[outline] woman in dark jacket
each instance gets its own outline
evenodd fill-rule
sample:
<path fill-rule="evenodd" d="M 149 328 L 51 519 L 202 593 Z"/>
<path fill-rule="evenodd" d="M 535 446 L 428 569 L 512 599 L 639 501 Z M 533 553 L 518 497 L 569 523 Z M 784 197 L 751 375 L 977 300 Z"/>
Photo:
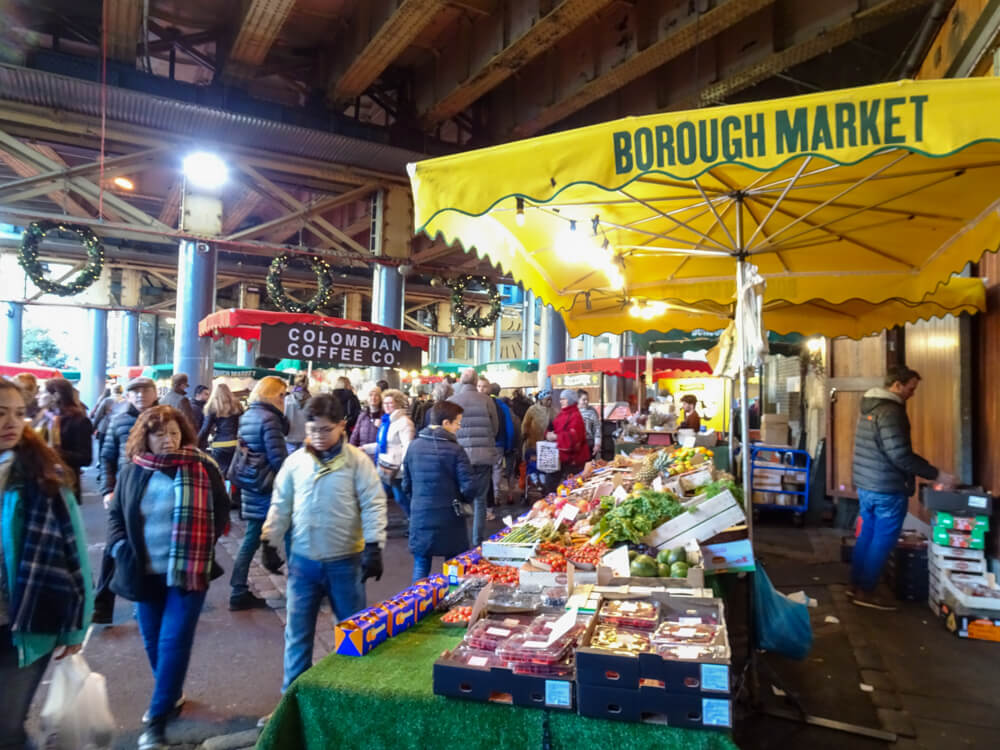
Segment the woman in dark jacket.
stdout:
<path fill-rule="evenodd" d="M 144 411 L 132 429 L 125 449 L 129 462 L 120 473 L 109 513 L 107 546 L 116 562 L 111 587 L 115 593 L 136 602 L 137 620 L 156 683 L 145 719 L 148 727 L 138 740 L 138 750 L 166 749 L 165 728 L 167 721 L 178 714 L 183 701 L 182 692 L 197 624 L 214 570 L 214 545 L 228 523 L 228 497 L 223 479 L 214 461 L 195 447 L 197 438 L 189 421 L 179 410 L 161 405 Z"/>
<path fill-rule="evenodd" d="M 72 385 L 69 381 L 61 378 L 46 380 L 45 391 L 52 397 L 51 416 L 48 432 L 50 446 L 56 451 L 73 472 L 73 489 L 78 503 L 82 502 L 81 489 L 81 468 L 92 464 L 93 437 L 93 426 L 77 398 Z"/>
<path fill-rule="evenodd" d="M 429 574 L 433 556 L 453 557 L 468 548 L 469 542 L 466 525 L 459 502 L 472 502 L 477 490 L 477 482 L 465 451 L 454 437 L 461 425 L 463 408 L 450 401 L 439 401 L 431 408 L 431 426 L 421 431 L 416 440 L 409 445 L 403 464 L 402 490 L 410 499 L 409 548 L 414 557 L 413 581 L 423 578 Z"/>
<path fill-rule="evenodd" d="M 376 443 L 380 425 L 384 413 L 382 401 L 381 390 L 377 387 L 373 387 L 368 397 L 368 408 L 362 410 L 350 438 L 350 443 L 358 448 Z"/>
<path fill-rule="evenodd" d="M 23 391 L 11 380 L 0 376 L 0 567 L 3 571 L 0 602 L 0 748 L 33 747 L 23 728 L 34 696 L 51 658 L 59 659 L 80 651 L 92 616 L 93 600 L 86 539 L 77 506 L 69 489 L 70 473 L 60 459 L 26 423 L 27 411 Z"/>
<path fill-rule="evenodd" d="M 271 471 L 266 473 L 251 486 L 241 483 L 242 515 L 246 522 L 246 531 L 241 547 L 233 563 L 229 609 L 233 611 L 267 607 L 266 601 L 249 591 L 248 575 L 251 562 L 261 542 L 261 532 L 270 504 L 274 478 L 288 454 L 285 440 L 288 424 L 283 412 L 288 383 L 277 377 L 268 376 L 258 382 L 249 397 L 249 407 L 239 420 L 238 439 L 244 443 L 251 454 L 264 458 Z"/>
<path fill-rule="evenodd" d="M 198 437 L 199 447 L 208 447 L 213 458 L 218 464 L 223 476 L 227 475 L 237 444 L 237 437 L 240 419 L 243 412 L 242 407 L 227 385 L 218 382 L 215 386 L 203 412 L 204 418 Z"/>

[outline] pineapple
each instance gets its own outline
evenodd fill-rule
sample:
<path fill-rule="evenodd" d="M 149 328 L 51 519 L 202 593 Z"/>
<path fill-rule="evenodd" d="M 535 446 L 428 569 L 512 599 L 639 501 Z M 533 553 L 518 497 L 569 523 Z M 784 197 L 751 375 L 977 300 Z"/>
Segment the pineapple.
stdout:
<path fill-rule="evenodd" d="M 657 457 L 661 454 L 655 453 L 651 453 L 646 455 L 640 467 L 635 473 L 635 480 L 640 483 L 646 486 L 650 486 L 652 482 L 660 473 L 656 465 Z"/>

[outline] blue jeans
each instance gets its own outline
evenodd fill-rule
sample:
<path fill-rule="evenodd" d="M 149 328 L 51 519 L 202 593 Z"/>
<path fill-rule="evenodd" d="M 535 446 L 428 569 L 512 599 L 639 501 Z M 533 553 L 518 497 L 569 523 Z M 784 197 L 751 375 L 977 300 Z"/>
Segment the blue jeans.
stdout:
<path fill-rule="evenodd" d="M 162 590 L 152 599 L 136 603 L 139 627 L 155 681 L 153 693 L 149 707 L 149 716 L 153 720 L 167 716 L 181 696 L 190 658 L 197 623 L 205 601 L 207 591 L 186 591 L 179 588 L 166 585 L 166 577 L 162 575 Z"/>
<path fill-rule="evenodd" d="M 861 534 L 857 539 L 852 558 L 851 583 L 867 592 L 874 591 L 881 577 L 882 571 L 889 555 L 896 546 L 908 509 L 907 497 L 903 493 L 888 494 L 859 489 L 859 511 L 862 521 Z"/>
<path fill-rule="evenodd" d="M 408 519 L 410 515 L 410 497 L 402 490 L 402 480 L 398 478 L 389 483 L 383 482 L 383 486 L 387 496 L 391 496 L 403 510 Z"/>
<path fill-rule="evenodd" d="M 432 555 L 420 556 L 414 555 L 413 582 L 415 582 L 428 576 L 432 566 Z"/>
<path fill-rule="evenodd" d="M 231 596 L 236 597 L 249 591 L 248 580 L 249 569 L 254 556 L 260 546 L 262 529 L 264 521 L 257 519 L 247 519 L 244 539 L 233 564 L 233 571 L 231 577 Z"/>
<path fill-rule="evenodd" d="M 364 608 L 366 601 L 364 584 L 361 579 L 361 554 L 333 561 L 315 561 L 292 553 L 288 565 L 288 573 L 286 614 L 283 693 L 296 678 L 312 666 L 313 648 L 317 618 L 323 598 L 329 598 L 336 619 L 340 621 Z"/>

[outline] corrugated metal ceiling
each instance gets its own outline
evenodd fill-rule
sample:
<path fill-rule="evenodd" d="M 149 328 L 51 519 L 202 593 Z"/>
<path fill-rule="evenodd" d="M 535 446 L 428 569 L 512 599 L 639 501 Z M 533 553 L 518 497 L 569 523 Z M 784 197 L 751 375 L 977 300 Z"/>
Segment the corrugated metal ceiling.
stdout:
<path fill-rule="evenodd" d="M 155 96 L 110 86 L 107 92 L 107 116 L 112 121 L 164 131 L 171 134 L 248 147 L 394 174 L 404 174 L 406 163 L 426 158 L 424 154 L 378 143 Z M 0 98 L 100 118 L 100 85 L 94 82 L 16 66 L 0 64 Z"/>

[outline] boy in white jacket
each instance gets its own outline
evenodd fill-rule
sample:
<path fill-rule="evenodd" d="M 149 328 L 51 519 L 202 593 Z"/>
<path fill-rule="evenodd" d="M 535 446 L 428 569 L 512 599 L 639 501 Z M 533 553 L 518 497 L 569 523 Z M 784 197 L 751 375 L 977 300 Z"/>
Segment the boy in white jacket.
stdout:
<path fill-rule="evenodd" d="M 340 401 L 330 394 L 313 397 L 306 406 L 306 443 L 287 458 L 275 479 L 271 503 L 263 529 L 264 537 L 277 547 L 290 527 L 291 544 L 289 553 L 283 691 L 311 665 L 317 615 L 323 598 L 327 597 L 339 622 L 366 606 L 364 582 L 373 576 L 378 581 L 382 573 L 381 551 L 386 541 L 386 495 L 374 465 L 364 452 L 349 444 L 346 435 L 346 421 Z"/>

